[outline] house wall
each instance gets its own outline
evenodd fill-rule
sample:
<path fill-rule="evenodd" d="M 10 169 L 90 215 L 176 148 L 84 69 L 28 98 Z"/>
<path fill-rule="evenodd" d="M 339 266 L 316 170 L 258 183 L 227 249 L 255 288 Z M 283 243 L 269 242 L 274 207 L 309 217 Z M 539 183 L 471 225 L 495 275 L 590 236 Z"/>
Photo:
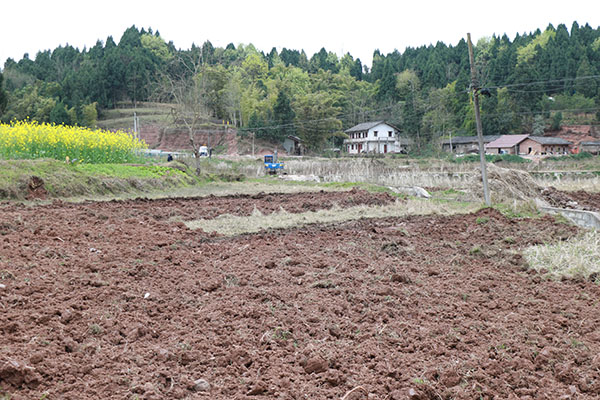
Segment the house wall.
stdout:
<path fill-rule="evenodd" d="M 395 129 L 390 126 L 386 124 L 380 124 L 368 130 L 368 135 L 367 139 L 376 141 L 379 137 L 380 139 L 385 138 L 390 138 L 389 134 L 391 133 L 391 138 L 395 138 L 397 136 L 397 132 L 395 132 Z M 377 131 L 377 137 L 375 135 Z"/>
<path fill-rule="evenodd" d="M 543 146 L 539 143 L 535 141 L 528 138 L 524 140 L 524 141 L 520 143 L 520 154 L 524 155 L 531 154 L 535 154 L 539 155 L 544 151 Z"/>
<path fill-rule="evenodd" d="M 543 145 L 543 151 L 545 154 L 554 155 L 564 155 L 569 153 L 569 146 L 565 145 Z"/>
<path fill-rule="evenodd" d="M 490 155 L 505 154 L 515 154 L 515 147 L 499 148 L 494 148 L 487 148 L 485 149 L 485 153 Z"/>
<path fill-rule="evenodd" d="M 478 152 L 479 148 L 478 143 L 464 143 L 458 144 L 452 143 L 453 148 L 452 152 L 458 154 L 463 154 L 475 152 Z M 442 145 L 442 149 L 447 152 L 451 151 L 449 143 L 443 143 Z"/>
<path fill-rule="evenodd" d="M 396 141 L 391 138 L 389 140 L 385 140 L 375 141 L 377 140 L 354 142 L 353 143 L 347 142 L 345 144 L 345 149 L 348 154 L 359 154 L 359 152 L 366 153 L 364 152 L 377 153 L 392 153 L 397 152 L 398 147 Z"/>
<path fill-rule="evenodd" d="M 551 145 L 541 144 L 529 138 L 520 143 L 520 149 L 519 154 L 525 155 L 529 154 L 544 155 L 561 155 L 565 154 L 569 152 L 569 145 Z"/>
<path fill-rule="evenodd" d="M 581 145 L 580 147 L 580 151 L 583 152 L 588 152 L 594 154 L 600 154 L 600 145 Z"/>
<path fill-rule="evenodd" d="M 381 153 L 392 153 L 400 151 L 400 147 L 397 143 L 398 132 L 392 127 L 386 124 L 380 124 L 366 131 L 366 134 L 356 133 L 352 133 L 350 138 L 344 141 L 344 148 L 348 154 L 358 154 L 362 152 Z"/>

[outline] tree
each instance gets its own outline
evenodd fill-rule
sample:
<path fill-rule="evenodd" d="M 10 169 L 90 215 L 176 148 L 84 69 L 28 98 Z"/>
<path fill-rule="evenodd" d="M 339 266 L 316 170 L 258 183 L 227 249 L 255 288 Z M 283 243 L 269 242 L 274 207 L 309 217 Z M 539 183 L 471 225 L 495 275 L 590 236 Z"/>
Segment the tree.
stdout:
<path fill-rule="evenodd" d="M 576 74 L 575 90 L 580 93 L 589 98 L 593 97 L 597 94 L 598 90 L 597 77 L 588 78 L 594 75 L 594 72 L 585 53 L 581 59 L 579 67 Z"/>
<path fill-rule="evenodd" d="M 96 126 L 98 116 L 97 107 L 98 106 L 96 102 L 91 103 L 82 107 L 82 119 L 81 124 L 88 127 L 93 128 Z"/>
<path fill-rule="evenodd" d="M 540 136 L 544 134 L 544 130 L 545 126 L 544 119 L 542 115 L 535 115 L 532 127 L 532 133 L 533 135 Z"/>
<path fill-rule="evenodd" d="M 382 73 L 382 77 L 377 82 L 377 91 L 376 98 L 381 102 L 388 103 L 392 103 L 398 100 L 399 97 L 397 91 L 397 77 L 393 67 L 390 59 L 386 59 L 383 68 Z"/>
<path fill-rule="evenodd" d="M 3 80 L 4 80 L 2 72 L 0 72 L 0 116 L 1 118 L 7 106 L 8 102 L 8 96 L 5 90 L 4 89 Z"/>
<path fill-rule="evenodd" d="M 454 91 L 456 82 L 454 82 L 441 89 L 431 89 L 429 95 L 427 103 L 427 108 L 423 116 L 422 123 L 422 133 L 426 136 L 427 142 L 432 143 L 440 137 L 452 132 L 456 130 L 455 121 L 453 110 Z"/>
<path fill-rule="evenodd" d="M 241 103 L 242 93 L 242 80 L 240 70 L 235 70 L 230 75 L 228 80 L 222 90 L 221 95 L 224 109 L 228 116 L 229 120 L 232 120 L 234 126 L 240 126 L 242 119 Z"/>
<path fill-rule="evenodd" d="M 277 127 L 273 132 L 273 139 L 280 140 L 284 139 L 288 135 L 295 135 L 295 129 L 293 124 L 295 116 L 295 114 L 291 106 L 290 100 L 285 90 L 280 90 L 277 96 L 277 100 L 273 109 L 273 121 Z"/>
<path fill-rule="evenodd" d="M 170 112 L 173 126 L 178 127 L 184 127 L 187 131 L 190 144 L 196 160 L 196 172 L 200 174 L 200 149 L 201 145 L 196 139 L 196 133 L 201 123 L 207 121 L 209 113 L 204 102 L 204 95 L 200 76 L 199 76 L 202 65 L 201 57 L 195 59 L 176 57 L 172 62 L 178 64 L 172 69 L 179 72 L 172 75 L 164 73 L 162 74 L 159 88 L 156 93 L 157 100 L 171 104 Z"/>
<path fill-rule="evenodd" d="M 311 93 L 298 97 L 294 103 L 294 108 L 296 116 L 296 124 L 300 138 L 303 139 L 309 149 L 316 150 L 321 150 L 327 139 L 341 132 L 342 125 L 337 116 L 340 110 L 335 104 L 336 100 L 333 96 L 325 92 Z"/>
<path fill-rule="evenodd" d="M 418 148 L 423 144 L 421 139 L 420 130 L 423 104 L 420 95 L 420 81 L 415 71 L 411 70 L 405 70 L 398 75 L 396 81 L 396 90 L 398 91 L 400 100 L 403 102 L 402 109 L 402 124 L 404 132 L 410 135 L 415 135 Z"/>
<path fill-rule="evenodd" d="M 554 114 L 552 119 L 551 130 L 553 131 L 557 131 L 561 129 L 561 125 L 563 117 L 562 112 L 559 111 Z"/>
<path fill-rule="evenodd" d="M 23 88 L 10 93 L 9 98 L 8 105 L 3 116 L 4 120 L 10 121 L 13 120 L 23 120 L 28 118 L 40 122 L 49 122 L 49 117 L 56 104 L 56 100 L 48 96 L 45 90 L 45 84 L 39 82 L 33 85 L 29 85 Z"/>
<path fill-rule="evenodd" d="M 72 124 L 71 118 L 63 102 L 59 100 L 54 106 L 49 115 L 49 123 L 68 125 Z"/>

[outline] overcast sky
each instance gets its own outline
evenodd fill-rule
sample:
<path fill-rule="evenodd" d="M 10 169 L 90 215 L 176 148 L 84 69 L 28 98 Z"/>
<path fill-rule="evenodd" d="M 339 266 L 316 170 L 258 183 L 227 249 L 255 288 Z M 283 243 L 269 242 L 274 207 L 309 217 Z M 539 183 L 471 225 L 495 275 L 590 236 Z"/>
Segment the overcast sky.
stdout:
<path fill-rule="evenodd" d="M 27 52 L 33 60 L 37 51 L 55 48 L 68 43 L 80 49 L 93 46 L 98 38 L 104 42 L 107 36 L 113 36 L 117 44 L 125 28 L 132 26 L 156 29 L 167 42 L 172 41 L 177 48 L 188 49 L 192 43 L 201 44 L 208 39 L 216 47 L 223 47 L 230 43 L 251 43 L 264 52 L 269 52 L 272 47 L 305 50 L 309 58 L 323 47 L 340 55 L 349 52 L 365 64 L 371 65 L 373 50 L 378 49 L 385 54 L 397 49 L 402 52 L 407 47 L 434 44 L 438 41 L 454 45 L 470 31 L 475 43 L 480 37 L 506 34 L 513 40 L 516 33 L 531 32 L 539 28 L 543 30 L 550 22 L 555 26 L 563 22 L 570 30 L 573 20 L 584 26 L 587 22 L 594 28 L 600 27 L 600 0 L 513 0 L 493 1 L 449 0 L 439 1 L 417 0 L 406 1 L 396 0 L 333 0 L 215 0 L 211 1 L 191 0 L 132 1 L 126 0 L 75 1 L 67 0 L 44 1 L 5 0 L 0 7 L 0 67 L 8 57 L 18 60 Z"/>

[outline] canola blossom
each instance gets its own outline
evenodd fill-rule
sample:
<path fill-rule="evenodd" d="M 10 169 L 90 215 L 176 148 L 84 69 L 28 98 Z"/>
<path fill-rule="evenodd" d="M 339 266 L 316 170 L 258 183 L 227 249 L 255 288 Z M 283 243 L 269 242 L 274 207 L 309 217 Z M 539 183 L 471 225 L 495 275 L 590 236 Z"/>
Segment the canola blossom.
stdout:
<path fill-rule="evenodd" d="M 9 124 L 0 124 L 0 158 L 7 159 L 21 159 L 52 158 L 60 160 L 68 159 L 88 163 L 120 163 L 135 160 L 136 151 L 147 148 L 145 142 L 124 131 L 92 130 L 88 128 L 40 123 L 28 121 L 20 121 Z"/>

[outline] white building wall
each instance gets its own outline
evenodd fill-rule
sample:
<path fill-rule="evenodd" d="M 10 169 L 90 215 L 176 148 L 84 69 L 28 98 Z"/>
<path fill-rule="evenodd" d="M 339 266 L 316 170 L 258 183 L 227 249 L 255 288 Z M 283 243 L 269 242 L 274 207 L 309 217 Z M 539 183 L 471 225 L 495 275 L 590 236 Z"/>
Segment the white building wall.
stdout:
<path fill-rule="evenodd" d="M 359 154 L 359 152 L 384 153 L 384 149 L 388 153 L 393 153 L 400 150 L 396 142 L 399 133 L 391 126 L 382 123 L 368 130 L 366 137 L 351 139 L 346 139 L 344 143 L 345 148 L 348 154 Z M 362 144 L 362 149 L 359 151 L 359 144 Z M 391 131 L 392 137 L 388 136 Z M 387 149 L 385 149 L 384 145 L 387 145 Z M 375 136 L 375 132 L 377 132 L 377 136 Z"/>

